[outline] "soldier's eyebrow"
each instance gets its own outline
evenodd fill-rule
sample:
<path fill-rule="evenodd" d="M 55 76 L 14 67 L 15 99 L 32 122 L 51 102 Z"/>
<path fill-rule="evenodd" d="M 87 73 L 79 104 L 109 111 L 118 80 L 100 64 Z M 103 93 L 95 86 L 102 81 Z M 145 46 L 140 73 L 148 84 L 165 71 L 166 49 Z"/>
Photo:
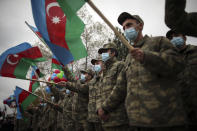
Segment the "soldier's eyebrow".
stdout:
<path fill-rule="evenodd" d="M 134 24 L 130 22 L 129 22 L 127 24 L 123 26 L 123 30 L 125 30 L 125 27 L 130 27 L 130 26 Z"/>

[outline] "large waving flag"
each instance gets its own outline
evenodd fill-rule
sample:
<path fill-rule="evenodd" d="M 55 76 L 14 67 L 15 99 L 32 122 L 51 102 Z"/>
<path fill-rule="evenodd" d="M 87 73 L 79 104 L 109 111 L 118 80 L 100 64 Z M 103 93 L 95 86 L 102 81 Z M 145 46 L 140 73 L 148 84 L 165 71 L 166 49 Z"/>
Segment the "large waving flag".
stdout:
<path fill-rule="evenodd" d="M 25 79 L 26 77 L 26 75 L 31 65 L 35 65 L 36 62 L 41 62 L 46 60 L 42 57 L 42 54 L 39 48 L 37 47 L 33 47 L 28 43 L 23 43 L 19 45 L 18 45 L 7 50 L 0 56 L 0 76 L 8 77 Z"/>
<path fill-rule="evenodd" d="M 15 93 L 16 100 L 17 110 L 17 119 L 21 119 L 23 115 L 22 115 L 29 105 L 35 100 L 36 100 L 37 97 L 33 95 L 19 87 L 16 86 Z"/>
<path fill-rule="evenodd" d="M 74 60 L 78 60 L 88 55 L 85 48 L 80 38 L 81 33 L 83 32 L 84 24 L 80 24 L 80 26 L 76 25 L 74 26 L 70 24 L 71 22 L 67 16 L 67 13 L 66 16 L 60 7 L 57 0 L 31 0 L 32 8 L 33 15 L 35 23 L 44 40 L 47 44 L 53 53 L 58 59 L 61 63 L 65 65 Z"/>

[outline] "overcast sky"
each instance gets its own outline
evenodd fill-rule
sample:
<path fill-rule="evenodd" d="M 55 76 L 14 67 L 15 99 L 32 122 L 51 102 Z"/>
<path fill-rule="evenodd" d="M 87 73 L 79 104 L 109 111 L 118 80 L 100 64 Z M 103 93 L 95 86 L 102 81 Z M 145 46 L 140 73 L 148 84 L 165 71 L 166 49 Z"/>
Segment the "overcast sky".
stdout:
<path fill-rule="evenodd" d="M 119 26 L 117 21 L 117 17 L 118 17 L 120 13 L 125 11 L 130 13 L 139 15 L 144 21 L 144 27 L 143 34 L 153 35 L 154 36 L 158 36 L 165 35 L 168 29 L 164 22 L 164 6 L 165 0 L 92 0 L 94 3 L 112 23 L 115 26 Z M 23 42 L 33 43 L 38 40 L 31 30 L 26 26 L 24 22 L 27 21 L 30 25 L 35 25 L 33 20 L 31 8 L 30 0 L 0 0 L 0 54 L 9 48 L 17 45 Z M 29 82 L 22 80 L 17 80 L 10 78 L 6 78 L 0 77 L 0 103 L 2 103 L 2 100 L 11 95 L 16 85 L 17 85 L 23 88 L 28 88 Z M 186 11 L 191 12 L 197 12 L 196 4 L 197 6 L 197 0 L 187 0 Z M 87 6 L 90 12 L 94 19 L 98 21 L 103 22 L 97 14 L 88 6 Z M 187 42 L 191 44 L 197 44 L 197 39 L 190 37 Z"/>

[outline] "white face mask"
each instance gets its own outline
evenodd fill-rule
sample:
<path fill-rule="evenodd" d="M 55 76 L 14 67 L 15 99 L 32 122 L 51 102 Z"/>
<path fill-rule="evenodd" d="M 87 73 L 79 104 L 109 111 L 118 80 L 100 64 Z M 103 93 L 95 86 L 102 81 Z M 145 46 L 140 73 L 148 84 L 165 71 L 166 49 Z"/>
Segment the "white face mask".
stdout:
<path fill-rule="evenodd" d="M 133 27 L 129 28 L 124 31 L 124 34 L 128 41 L 131 41 L 129 42 L 135 41 L 138 35 L 138 31 L 135 31 L 137 30 Z"/>

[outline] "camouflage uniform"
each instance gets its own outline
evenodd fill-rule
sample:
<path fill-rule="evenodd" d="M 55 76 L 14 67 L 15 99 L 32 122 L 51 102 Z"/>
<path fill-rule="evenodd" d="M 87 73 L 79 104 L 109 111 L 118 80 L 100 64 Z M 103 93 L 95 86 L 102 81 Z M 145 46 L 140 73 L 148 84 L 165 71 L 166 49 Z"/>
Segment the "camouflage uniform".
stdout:
<path fill-rule="evenodd" d="M 57 120 L 56 124 L 57 122 L 57 127 L 56 127 L 58 131 L 63 131 L 64 129 L 64 123 L 63 112 L 64 104 L 65 104 L 63 100 L 64 100 L 64 96 L 65 96 L 62 91 L 61 92 L 58 88 L 54 87 L 50 87 L 51 91 L 54 96 L 56 100 L 57 102 L 58 100 L 57 105 L 60 107 L 55 107 L 57 106 L 52 105 L 54 110 L 57 112 Z"/>
<path fill-rule="evenodd" d="M 87 117 L 88 123 L 87 121 L 83 123 L 84 129 L 84 130 L 91 131 L 95 130 L 96 131 L 102 131 L 102 128 L 101 123 L 99 119 L 97 114 L 96 113 L 96 100 L 97 96 L 96 93 L 97 87 L 100 81 L 98 81 L 99 79 L 99 77 L 94 77 L 91 81 L 85 84 L 79 84 L 68 82 L 68 84 L 67 88 L 72 91 L 85 94 L 87 97 L 89 93 L 88 111 L 88 119 Z"/>
<path fill-rule="evenodd" d="M 40 120 L 39 117 L 41 115 L 40 110 L 38 107 L 37 108 L 33 108 L 33 112 L 32 121 L 32 127 L 33 131 L 39 131 L 39 127 L 38 122 Z"/>
<path fill-rule="evenodd" d="M 47 103 L 47 105 L 41 108 L 41 118 L 40 116 L 41 119 L 39 124 L 40 128 L 41 131 L 47 131 L 48 130 L 50 125 L 49 120 L 49 113 L 50 109 L 49 111 L 49 106 Z"/>
<path fill-rule="evenodd" d="M 100 94 L 97 94 L 99 88 L 98 88 L 100 85 L 100 76 L 96 76 L 90 81 L 92 82 L 88 83 L 89 87 L 89 96 L 88 111 L 88 118 L 87 118 L 89 122 L 88 125 L 88 127 L 89 131 L 95 130 L 96 131 L 103 131 L 103 130 L 100 119 L 99 118 L 97 114 L 96 113 L 96 102 L 99 97 L 97 96 Z"/>
<path fill-rule="evenodd" d="M 100 80 L 101 85 L 99 87 L 97 91 L 98 96 L 97 96 L 98 98 L 96 102 L 96 104 L 97 110 L 102 107 L 102 103 L 106 100 L 113 90 L 116 84 L 116 81 L 118 76 L 124 65 L 124 62 L 120 61 L 119 62 L 115 56 L 113 57 L 112 57 L 105 62 L 105 69 L 102 73 L 99 82 Z M 123 102 L 116 108 L 112 110 L 114 111 L 109 112 L 108 116 L 109 115 L 110 116 L 108 120 L 104 121 L 102 121 L 102 126 L 104 130 L 108 131 L 112 130 L 116 130 L 118 128 L 119 131 L 124 131 L 128 130 L 128 120 L 125 107 L 124 104 L 124 102 Z M 102 50 L 104 50 L 112 48 L 116 49 L 116 47 L 114 43 L 110 43 L 106 44 L 98 51 L 101 55 Z"/>
<path fill-rule="evenodd" d="M 197 81 L 196 83 L 197 77 L 197 47 L 193 45 L 187 45 L 185 49 L 179 51 L 182 56 L 184 59 L 185 66 L 184 70 L 180 73 L 178 77 L 179 79 L 179 85 L 181 88 L 181 94 L 183 102 L 183 105 L 186 112 L 187 117 L 187 121 L 190 127 L 196 128 L 192 130 L 196 130 L 197 128 L 197 91 L 196 86 L 197 88 Z"/>
<path fill-rule="evenodd" d="M 89 93 L 88 88 L 88 84 L 82 83 L 78 81 L 77 82 L 73 80 L 71 80 L 75 82 L 69 82 L 66 84 L 70 84 L 66 87 L 70 90 L 74 92 L 75 92 L 73 98 L 73 104 L 72 108 L 73 114 L 73 118 L 74 120 L 80 122 L 76 124 L 78 124 L 79 127 L 81 123 L 82 125 L 83 123 L 83 126 L 84 130 L 88 130 L 88 125 L 89 125 L 87 121 L 88 111 L 88 102 L 89 100 L 88 91 Z M 82 71 L 80 72 L 87 73 L 93 76 L 93 72 L 90 70 L 86 70 L 88 71 Z M 65 76 L 69 76 L 69 74 L 68 74 Z M 76 130 L 81 130 L 79 129 L 78 129 Z"/>
<path fill-rule="evenodd" d="M 67 94 L 64 99 L 65 100 L 63 100 L 65 104 L 63 109 L 64 119 L 64 127 L 65 131 L 76 131 L 75 128 L 75 123 L 73 119 L 72 118 L 72 101 L 73 93 L 69 94 Z"/>
<path fill-rule="evenodd" d="M 186 2 L 186 0 L 166 0 L 165 7 L 165 21 L 167 26 L 172 29 L 178 31 L 176 32 L 181 32 L 181 33 L 186 35 L 193 36 L 197 37 L 197 13 L 189 13 L 185 12 Z"/>
<path fill-rule="evenodd" d="M 127 112 L 129 118 L 130 126 L 138 128 L 144 130 L 157 130 L 156 126 L 159 127 L 158 130 L 164 130 L 164 127 L 172 127 L 171 130 L 180 129 L 179 126 L 183 126 L 185 119 L 184 120 L 183 110 L 181 106 L 179 97 L 177 90 L 176 75 L 183 69 L 182 61 L 173 46 L 169 41 L 169 40 L 163 37 L 152 37 L 144 36 L 143 39 L 136 43 L 137 44 L 133 47 L 140 48 L 144 51 L 144 58 L 143 63 L 136 61 L 129 53 L 125 62 L 125 66 L 121 72 L 118 78 L 116 87 L 106 101 L 102 105 L 103 109 L 109 112 L 113 109 L 117 107 L 121 102 L 125 100 L 125 104 Z M 181 128 L 183 130 L 185 128 Z"/>

